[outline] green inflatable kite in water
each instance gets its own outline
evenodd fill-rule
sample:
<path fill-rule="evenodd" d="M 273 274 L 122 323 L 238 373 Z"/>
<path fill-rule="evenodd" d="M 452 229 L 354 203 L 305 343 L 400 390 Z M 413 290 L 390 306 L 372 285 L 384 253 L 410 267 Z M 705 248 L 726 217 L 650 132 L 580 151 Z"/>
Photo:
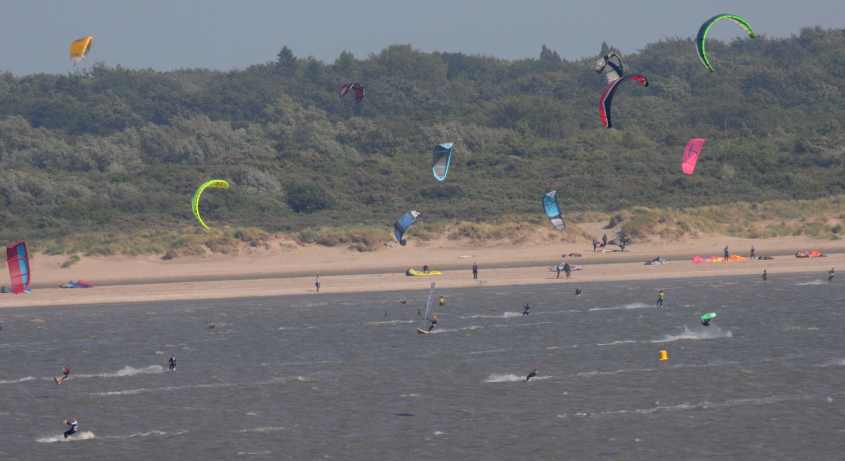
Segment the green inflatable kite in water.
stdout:
<path fill-rule="evenodd" d="M 715 319 L 717 317 L 717 313 L 713 312 L 709 312 L 711 313 L 706 313 L 700 316 L 700 320 L 703 326 L 707 327 L 708 326 L 709 326 L 711 320 Z"/>
<path fill-rule="evenodd" d="M 192 207 L 193 213 L 199 224 L 208 232 L 209 228 L 204 221 L 200 213 L 200 202 L 203 192 L 208 188 L 229 189 L 230 185 L 226 180 L 218 179 L 210 180 L 197 187 L 192 199 Z"/>
<path fill-rule="evenodd" d="M 729 14 L 719 14 L 709 19 L 703 24 L 698 32 L 696 40 L 696 45 L 698 56 L 702 63 L 712 73 L 714 69 L 710 61 L 709 55 L 706 49 L 706 40 L 710 30 L 717 22 L 724 20 L 731 20 L 743 28 L 750 38 L 757 38 L 748 22 L 743 18 L 737 15 Z"/>

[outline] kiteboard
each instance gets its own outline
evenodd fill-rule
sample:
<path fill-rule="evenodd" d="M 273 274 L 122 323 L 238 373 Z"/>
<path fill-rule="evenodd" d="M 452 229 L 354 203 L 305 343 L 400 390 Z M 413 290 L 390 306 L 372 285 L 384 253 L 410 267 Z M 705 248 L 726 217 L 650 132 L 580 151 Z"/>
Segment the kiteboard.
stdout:
<path fill-rule="evenodd" d="M 423 329 L 421 328 L 417 328 L 417 334 L 422 335 L 426 335 L 431 334 L 431 332 Z"/>
<path fill-rule="evenodd" d="M 65 378 L 61 377 L 54 377 L 54 380 L 56 384 L 63 384 Z"/>

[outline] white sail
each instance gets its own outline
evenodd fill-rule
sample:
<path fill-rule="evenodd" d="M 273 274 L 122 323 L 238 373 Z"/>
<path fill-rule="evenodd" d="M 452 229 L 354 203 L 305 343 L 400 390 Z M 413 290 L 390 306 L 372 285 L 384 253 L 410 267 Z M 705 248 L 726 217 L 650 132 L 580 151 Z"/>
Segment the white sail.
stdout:
<path fill-rule="evenodd" d="M 432 319 L 432 313 L 434 297 L 435 284 L 436 283 L 432 282 L 429 294 L 426 305 L 425 313 L 424 318 L 424 324 L 423 328 L 428 328 Z"/>

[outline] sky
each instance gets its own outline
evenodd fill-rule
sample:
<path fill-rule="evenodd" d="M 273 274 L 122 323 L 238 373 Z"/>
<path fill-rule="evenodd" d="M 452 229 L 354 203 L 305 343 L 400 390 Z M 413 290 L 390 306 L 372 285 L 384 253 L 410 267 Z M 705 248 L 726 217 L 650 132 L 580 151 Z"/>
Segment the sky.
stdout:
<path fill-rule="evenodd" d="M 0 21 L 0 39 L 5 45 L 0 70 L 20 75 L 40 72 L 65 73 L 72 68 L 66 52 L 70 40 L 89 34 L 96 37 L 89 61 L 135 68 L 166 70 L 182 68 L 203 68 L 229 70 L 274 60 L 281 47 L 287 45 L 298 57 L 312 56 L 330 63 L 345 49 L 361 59 L 392 44 L 409 44 L 423 51 L 449 51 L 509 58 L 537 57 L 543 44 L 559 52 L 563 58 L 574 59 L 597 55 L 602 40 L 628 54 L 660 39 L 693 37 L 701 23 L 717 13 L 735 13 L 747 18 L 757 33 L 774 38 L 798 34 L 803 27 L 845 28 L 845 0 L 814 0 L 792 1 L 768 0 L 577 0 L 348 0 L 4 0 Z M 727 41 L 739 35 L 739 29 L 730 24 L 719 24 L 710 36 Z"/>

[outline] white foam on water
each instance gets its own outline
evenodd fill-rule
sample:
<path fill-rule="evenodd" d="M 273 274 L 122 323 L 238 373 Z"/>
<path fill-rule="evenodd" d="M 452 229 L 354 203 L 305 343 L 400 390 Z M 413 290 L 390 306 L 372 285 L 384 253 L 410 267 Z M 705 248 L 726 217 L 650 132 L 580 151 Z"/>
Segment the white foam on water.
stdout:
<path fill-rule="evenodd" d="M 264 451 L 246 452 L 240 451 L 235 454 L 238 456 L 242 456 L 263 455 L 268 455 L 272 453 L 270 450 L 262 450 Z"/>
<path fill-rule="evenodd" d="M 646 408 L 613 410 L 601 411 L 579 411 L 572 416 L 585 417 L 598 417 L 624 415 L 628 414 L 639 415 L 648 415 L 661 412 L 675 412 L 702 409 L 700 410 L 727 408 L 741 406 L 750 406 L 774 404 L 791 401 L 810 400 L 812 397 L 805 395 L 788 395 L 784 396 L 770 396 L 766 397 L 734 399 L 718 402 L 703 401 L 699 402 L 685 402 L 673 405 L 662 405 L 656 402 L 654 407 Z M 557 414 L 557 418 L 567 418 L 568 414 Z"/>
<path fill-rule="evenodd" d="M 617 340 L 607 343 L 598 343 L 595 345 L 600 346 L 611 346 L 637 343 L 638 341 L 636 340 Z"/>
<path fill-rule="evenodd" d="M 827 282 L 824 281 L 820 279 L 814 279 L 816 280 L 794 284 L 797 286 L 813 286 L 826 284 Z"/>
<path fill-rule="evenodd" d="M 88 393 L 92 396 L 116 396 L 135 395 L 159 392 L 167 392 L 191 389 L 205 389 L 222 388 L 244 386 L 260 386 L 276 384 L 283 384 L 291 381 L 304 382 L 311 382 L 311 378 L 301 376 L 297 376 L 293 378 L 274 378 L 266 381 L 237 383 L 211 383 L 150 388 L 141 388 L 102 392 L 98 392 Z"/>
<path fill-rule="evenodd" d="M 690 330 L 688 327 L 684 326 L 684 331 L 677 335 L 667 335 L 660 339 L 650 341 L 653 343 L 663 343 L 684 340 L 706 340 L 724 338 L 730 338 L 733 336 L 731 330 L 724 330 L 716 326 L 704 327 L 694 330 Z"/>
<path fill-rule="evenodd" d="M 236 432 L 240 433 L 265 433 L 283 431 L 287 428 L 280 426 L 261 426 L 263 427 L 247 428 L 241 429 Z"/>
<path fill-rule="evenodd" d="M 479 325 L 471 325 L 466 327 L 453 329 L 441 329 L 437 328 L 431 331 L 430 334 L 436 334 L 456 332 L 463 331 L 471 331 L 485 328 Z"/>
<path fill-rule="evenodd" d="M 508 311 L 501 314 L 494 315 L 484 314 L 478 314 L 467 316 L 460 316 L 459 319 L 504 319 L 517 317 L 521 317 L 523 313 L 517 312 Z"/>
<path fill-rule="evenodd" d="M 49 436 L 43 437 L 36 439 L 36 442 L 41 443 L 64 443 L 95 439 L 96 435 L 90 431 L 82 431 L 65 438 L 63 434 L 53 436 Z"/>
<path fill-rule="evenodd" d="M 840 367 L 845 366 L 845 359 L 834 359 L 818 365 L 816 366 L 820 367 Z"/>
<path fill-rule="evenodd" d="M 536 326 L 545 325 L 549 325 L 553 322 L 534 322 L 532 323 L 525 323 L 503 324 L 496 324 L 492 327 L 499 328 L 522 327 Z"/>
<path fill-rule="evenodd" d="M 497 353 L 506 352 L 510 351 L 510 349 L 501 348 L 499 349 L 495 349 L 485 350 L 479 351 L 469 352 L 465 355 L 477 355 L 486 354 Z"/>
<path fill-rule="evenodd" d="M 0 380 L 0 384 L 14 384 L 26 382 L 35 380 L 36 378 L 32 376 L 28 376 L 26 377 L 17 379 L 9 380 Z"/>
<path fill-rule="evenodd" d="M 482 382 L 487 383 L 498 383 L 521 382 L 526 382 L 525 375 L 520 376 L 515 374 L 491 374 Z M 552 378 L 552 376 L 533 376 L 528 382 L 532 382 L 536 380 L 544 380 Z"/>
<path fill-rule="evenodd" d="M 165 370 L 161 365 L 151 365 L 140 368 L 135 368 L 131 366 L 126 366 L 116 371 L 96 374 L 72 374 L 69 379 L 100 378 L 109 378 L 134 376 L 142 374 L 159 374 L 164 372 Z"/>
<path fill-rule="evenodd" d="M 441 431 L 437 430 L 433 432 L 433 435 L 436 436 L 446 435 L 446 432 Z"/>
<path fill-rule="evenodd" d="M 150 431 L 133 433 L 125 435 L 120 435 L 106 436 L 102 437 L 103 439 L 118 440 L 125 440 L 137 438 L 155 437 L 170 436 L 175 436 L 182 435 L 188 433 L 188 431 L 169 432 L 158 430 L 152 430 Z"/>
<path fill-rule="evenodd" d="M 623 305 L 606 307 L 597 307 L 588 309 L 589 312 L 600 311 L 626 310 L 653 308 L 657 307 L 654 305 L 637 302 Z"/>
<path fill-rule="evenodd" d="M 580 372 L 575 375 L 581 377 L 586 377 L 603 376 L 621 374 L 625 373 L 640 372 L 647 372 L 656 371 L 656 368 L 641 368 L 639 369 L 621 369 L 606 371 L 596 370 L 584 372 Z"/>
<path fill-rule="evenodd" d="M 414 323 L 416 320 L 391 320 L 389 321 L 379 321 L 367 322 L 367 326 L 381 326 L 390 325 L 405 324 Z"/>
<path fill-rule="evenodd" d="M 405 398 L 413 398 L 420 397 L 420 394 L 414 393 L 411 393 L 407 394 L 401 394 L 400 397 Z"/>

